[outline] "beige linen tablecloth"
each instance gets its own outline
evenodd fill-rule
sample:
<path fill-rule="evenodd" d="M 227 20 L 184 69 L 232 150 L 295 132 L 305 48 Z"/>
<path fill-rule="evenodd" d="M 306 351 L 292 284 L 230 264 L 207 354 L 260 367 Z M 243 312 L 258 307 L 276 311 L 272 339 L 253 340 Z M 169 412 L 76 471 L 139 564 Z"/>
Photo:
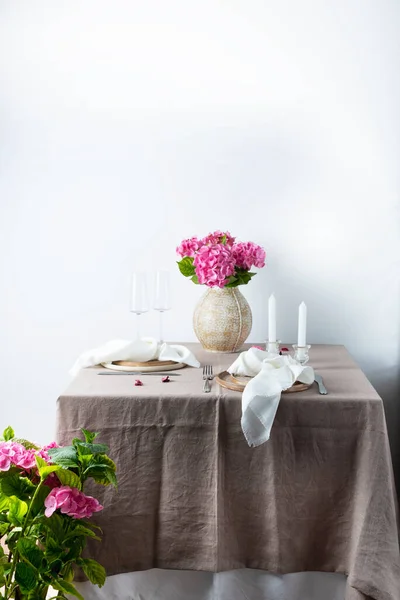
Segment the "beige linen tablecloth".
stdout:
<path fill-rule="evenodd" d="M 309 363 L 323 376 L 329 395 L 319 396 L 316 385 L 304 393 L 283 394 L 269 441 L 254 449 L 247 445 L 240 427 L 241 394 L 220 388 L 214 381 L 211 394 L 202 394 L 202 371 L 187 367 L 167 385 L 159 377 L 141 376 L 143 387 L 134 387 L 134 376 L 98 376 L 99 367 L 83 370 L 58 401 L 58 442 L 69 443 L 81 427 L 100 432 L 99 441 L 107 443 L 118 466 L 119 490 L 96 486 L 95 495 L 106 508 L 95 517 L 104 532 L 102 543 L 90 543 L 90 554 L 105 566 L 109 575 L 157 567 L 162 568 L 219 571 L 248 567 L 280 573 L 307 571 L 326 571 L 348 573 L 346 600 L 400 600 L 400 564 L 395 492 L 387 433 L 382 401 L 343 346 L 312 346 Z M 212 363 L 216 372 L 227 368 L 236 356 L 206 353 L 196 345 L 190 346 L 202 363 Z"/>

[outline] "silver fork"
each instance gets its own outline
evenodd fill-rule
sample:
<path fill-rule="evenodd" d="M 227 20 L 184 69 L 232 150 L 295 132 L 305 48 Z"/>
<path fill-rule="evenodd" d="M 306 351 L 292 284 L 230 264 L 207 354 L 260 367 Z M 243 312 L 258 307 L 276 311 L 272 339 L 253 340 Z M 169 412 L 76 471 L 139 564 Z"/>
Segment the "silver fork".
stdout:
<path fill-rule="evenodd" d="M 204 382 L 203 387 L 203 392 L 207 393 L 211 391 L 211 387 L 210 382 L 213 378 L 213 369 L 212 365 L 204 365 L 203 368 L 203 378 Z"/>

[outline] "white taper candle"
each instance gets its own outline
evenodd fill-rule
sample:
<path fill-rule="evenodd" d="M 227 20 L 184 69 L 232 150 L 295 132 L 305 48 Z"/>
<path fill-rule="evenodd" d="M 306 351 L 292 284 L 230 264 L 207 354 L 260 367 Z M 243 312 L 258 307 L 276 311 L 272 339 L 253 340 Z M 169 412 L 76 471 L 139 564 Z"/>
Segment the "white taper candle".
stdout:
<path fill-rule="evenodd" d="M 276 342 L 276 300 L 273 294 L 269 297 L 268 308 L 268 342 Z"/>
<path fill-rule="evenodd" d="M 298 331 L 298 346 L 306 346 L 306 334 L 307 312 L 307 308 L 304 302 L 302 302 L 299 307 Z"/>

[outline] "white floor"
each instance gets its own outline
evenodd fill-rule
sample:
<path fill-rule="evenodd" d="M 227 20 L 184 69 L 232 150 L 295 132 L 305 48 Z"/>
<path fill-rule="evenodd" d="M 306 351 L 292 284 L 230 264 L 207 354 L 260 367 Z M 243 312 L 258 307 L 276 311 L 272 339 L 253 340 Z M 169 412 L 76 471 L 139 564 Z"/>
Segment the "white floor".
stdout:
<path fill-rule="evenodd" d="M 100 589 L 88 583 L 75 583 L 85 600 L 344 600 L 346 579 L 345 575 L 326 573 L 300 573 L 283 575 L 276 575 L 263 571 L 247 569 L 218 573 L 211 573 L 191 571 L 180 571 L 153 569 L 153 570 L 117 575 L 108 578 L 104 587 Z"/>

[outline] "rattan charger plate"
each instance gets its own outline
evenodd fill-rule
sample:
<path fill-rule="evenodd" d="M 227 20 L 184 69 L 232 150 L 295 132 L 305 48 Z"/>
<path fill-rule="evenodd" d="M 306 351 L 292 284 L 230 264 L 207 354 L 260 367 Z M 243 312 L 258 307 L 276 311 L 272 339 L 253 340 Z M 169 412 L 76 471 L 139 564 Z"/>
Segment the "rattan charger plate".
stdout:
<path fill-rule="evenodd" d="M 250 377 L 239 376 L 235 376 L 231 375 L 228 371 L 223 371 L 216 376 L 216 381 L 224 388 L 229 389 L 234 391 L 243 392 L 247 384 L 252 378 Z M 300 382 L 295 382 L 294 385 L 286 390 L 283 390 L 283 393 L 292 393 L 304 391 L 310 388 L 312 384 L 307 384 Z"/>
<path fill-rule="evenodd" d="M 114 361 L 101 363 L 105 368 L 117 371 L 128 371 L 132 372 L 136 371 L 141 372 L 164 371 L 169 371 L 184 368 L 186 365 L 182 363 L 175 362 L 170 360 L 164 361 L 153 360 L 145 362 L 121 361 Z"/>

